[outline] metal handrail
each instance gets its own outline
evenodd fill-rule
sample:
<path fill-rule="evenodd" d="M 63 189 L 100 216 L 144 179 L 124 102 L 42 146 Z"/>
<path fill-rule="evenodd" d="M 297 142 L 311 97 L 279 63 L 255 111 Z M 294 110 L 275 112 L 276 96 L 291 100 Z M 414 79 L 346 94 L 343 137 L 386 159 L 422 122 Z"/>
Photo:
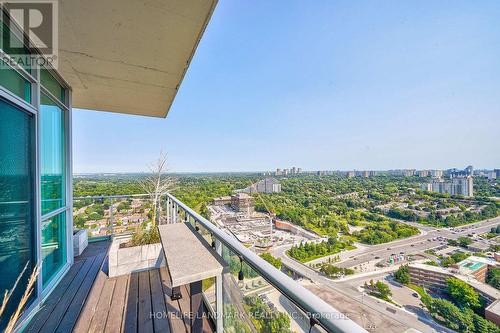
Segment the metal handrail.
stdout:
<path fill-rule="evenodd" d="M 367 331 L 340 312 L 311 292 L 280 271 L 253 252 L 248 249 L 236 239 L 200 215 L 168 192 L 165 196 L 173 201 L 177 207 L 181 208 L 208 231 L 225 246 L 239 256 L 254 270 L 263 278 L 303 311 L 310 317 L 314 318 L 319 325 L 330 332 L 367 332 Z"/>
<path fill-rule="evenodd" d="M 116 199 L 134 197 L 147 197 L 151 195 L 147 194 L 128 194 L 126 195 L 104 195 L 92 196 L 88 196 L 74 197 L 73 200 L 77 200 L 94 199 Z"/>

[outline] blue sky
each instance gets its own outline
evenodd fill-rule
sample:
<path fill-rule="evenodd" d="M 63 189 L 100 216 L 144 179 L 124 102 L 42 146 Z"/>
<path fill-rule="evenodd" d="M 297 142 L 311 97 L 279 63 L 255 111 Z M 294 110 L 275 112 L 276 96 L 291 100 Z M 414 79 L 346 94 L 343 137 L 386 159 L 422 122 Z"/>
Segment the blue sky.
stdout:
<path fill-rule="evenodd" d="M 161 119 L 79 110 L 73 112 L 74 172 L 129 172 L 146 170 L 146 165 L 157 157 L 161 148 L 168 152 L 171 171 L 256 171 L 295 166 L 308 170 L 343 169 L 440 168 L 461 167 L 472 164 L 477 168 L 500 168 L 500 1 L 289 1 L 264 1 L 220 0 L 167 118 Z"/>

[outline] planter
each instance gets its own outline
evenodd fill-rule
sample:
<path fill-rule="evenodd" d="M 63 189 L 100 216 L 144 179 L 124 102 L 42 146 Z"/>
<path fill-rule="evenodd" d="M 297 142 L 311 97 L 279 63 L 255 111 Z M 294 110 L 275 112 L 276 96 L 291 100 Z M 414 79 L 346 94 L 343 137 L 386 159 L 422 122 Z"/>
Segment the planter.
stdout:
<path fill-rule="evenodd" d="M 82 253 L 88 245 L 88 231 L 87 229 L 83 229 L 76 232 L 73 236 L 73 244 L 74 256 L 78 256 L 82 254 Z"/>
<path fill-rule="evenodd" d="M 114 240 L 109 251 L 109 277 L 114 277 L 129 274 L 133 272 L 137 272 L 165 266 L 165 259 L 161 243 L 124 248 L 120 248 L 120 244 L 129 241 L 121 239 L 122 240 Z"/>

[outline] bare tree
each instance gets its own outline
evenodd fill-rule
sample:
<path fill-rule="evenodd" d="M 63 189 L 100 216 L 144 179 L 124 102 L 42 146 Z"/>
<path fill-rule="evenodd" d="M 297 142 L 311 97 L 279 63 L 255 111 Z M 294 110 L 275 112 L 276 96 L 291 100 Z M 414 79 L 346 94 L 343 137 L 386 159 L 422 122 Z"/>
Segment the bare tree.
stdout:
<path fill-rule="evenodd" d="M 158 219 L 158 213 L 160 205 L 160 201 L 163 194 L 173 189 L 175 185 L 175 179 L 172 177 L 167 175 L 167 154 L 161 151 L 158 159 L 149 166 L 150 171 L 150 175 L 140 179 L 139 184 L 143 190 L 149 195 L 152 203 L 152 226 L 154 227 Z"/>

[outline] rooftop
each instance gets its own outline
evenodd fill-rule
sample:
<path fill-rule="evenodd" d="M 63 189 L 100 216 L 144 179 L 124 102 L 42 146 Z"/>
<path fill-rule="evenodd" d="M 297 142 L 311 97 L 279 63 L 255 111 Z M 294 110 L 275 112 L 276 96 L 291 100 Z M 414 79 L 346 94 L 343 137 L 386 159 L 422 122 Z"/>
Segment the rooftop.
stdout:
<path fill-rule="evenodd" d="M 239 192 L 233 195 L 233 196 L 239 199 L 247 199 L 252 197 L 246 193 L 242 192 Z"/>
<path fill-rule="evenodd" d="M 491 312 L 500 316 L 500 299 L 494 302 L 489 306 L 486 309 Z"/>
<path fill-rule="evenodd" d="M 479 257 L 475 256 L 471 256 L 458 263 L 462 272 L 466 274 L 467 274 L 469 270 L 470 272 L 474 272 L 479 269 L 485 265 L 490 265 L 495 266 L 496 262 L 495 261 L 488 258 Z"/>
<path fill-rule="evenodd" d="M 447 275 L 454 277 L 463 281 L 467 283 L 473 287 L 477 290 L 485 294 L 494 299 L 500 299 L 500 291 L 493 287 L 485 283 L 483 283 L 470 276 L 459 274 L 456 270 L 450 269 L 419 263 L 412 263 L 408 266 L 418 268 L 424 270 L 430 271 Z M 485 259 L 484 257 L 480 259 Z"/>

